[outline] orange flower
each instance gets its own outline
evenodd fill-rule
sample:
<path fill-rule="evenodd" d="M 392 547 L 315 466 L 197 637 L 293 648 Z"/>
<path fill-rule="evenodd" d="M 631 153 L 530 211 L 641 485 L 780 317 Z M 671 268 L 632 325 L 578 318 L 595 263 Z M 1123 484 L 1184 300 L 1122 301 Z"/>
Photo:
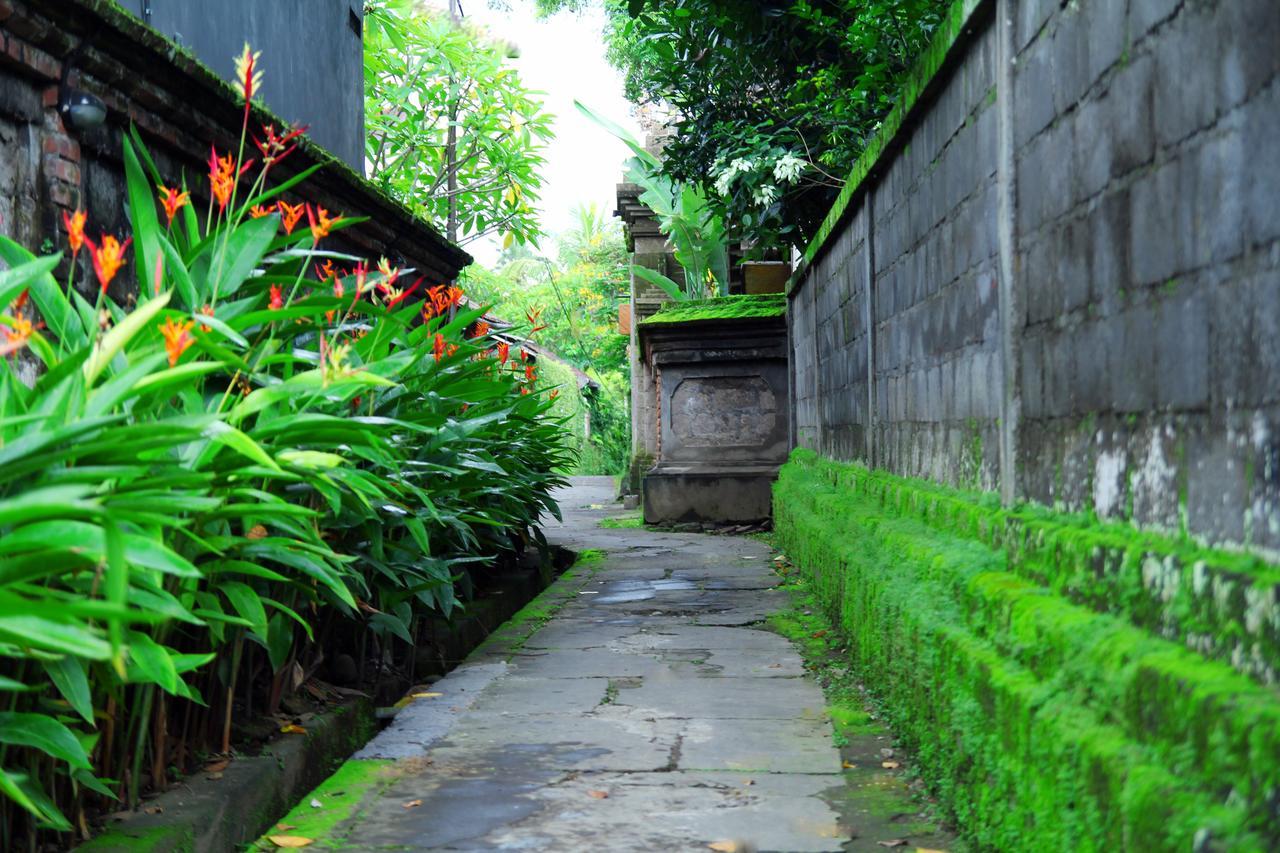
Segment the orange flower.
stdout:
<path fill-rule="evenodd" d="M 384 278 L 384 290 L 393 287 L 400 273 L 399 269 L 392 268 L 386 258 L 382 257 L 377 264 L 377 268 Z"/>
<path fill-rule="evenodd" d="M 444 356 L 445 348 L 445 341 L 442 335 L 438 333 L 434 337 L 433 350 L 434 358 L 437 363 L 441 361 Z"/>
<path fill-rule="evenodd" d="M 73 258 L 78 254 L 85 240 L 84 228 L 87 217 L 86 213 L 82 210 L 77 209 L 73 215 L 68 215 L 66 211 L 63 212 L 63 219 L 68 235 L 68 244 L 73 253 Z"/>
<path fill-rule="evenodd" d="M 530 391 L 527 385 L 520 385 L 520 395 L 529 395 Z"/>
<path fill-rule="evenodd" d="M 269 289 L 270 293 L 270 297 L 269 306 L 270 310 L 278 310 L 284 307 L 284 300 L 281 286 L 276 284 L 272 284 Z"/>
<path fill-rule="evenodd" d="M 530 364 L 525 367 L 525 376 L 527 381 L 532 382 L 536 381 L 537 375 L 534 365 Z"/>
<path fill-rule="evenodd" d="M 224 211 L 229 202 L 235 186 L 240 176 L 252 166 L 252 161 L 246 161 L 237 172 L 234 158 L 229 154 L 219 159 L 215 148 L 211 146 L 211 156 L 209 160 L 209 175 L 211 190 L 218 201 L 220 212 Z"/>
<path fill-rule="evenodd" d="M 501 365 L 505 366 L 509 358 L 510 345 L 504 341 L 497 344 L 497 351 L 499 360 Z"/>
<path fill-rule="evenodd" d="M 234 84 L 237 91 L 246 100 L 246 111 L 249 102 L 255 95 L 262 82 L 262 74 L 257 69 L 257 61 L 260 56 L 260 52 L 251 52 L 247 41 L 242 52 L 235 60 L 236 80 Z"/>
<path fill-rule="evenodd" d="M 322 282 L 329 280 L 331 278 L 336 278 L 334 265 L 332 259 L 326 259 L 323 264 L 318 264 L 314 267 L 318 279 Z"/>
<path fill-rule="evenodd" d="M 553 400 L 557 398 L 559 394 L 558 389 L 553 389 L 549 395 L 549 399 Z"/>
<path fill-rule="evenodd" d="M 300 203 L 296 205 L 290 205 L 282 200 L 277 202 L 277 206 L 282 218 L 282 223 L 287 234 L 291 235 L 304 213 L 304 205 Z M 330 274 L 332 271 L 332 261 L 326 261 Z"/>
<path fill-rule="evenodd" d="M 522 347 L 519 351 L 519 356 L 521 361 L 526 362 L 530 360 L 530 354 Z"/>
<path fill-rule="evenodd" d="M 309 202 L 305 207 L 314 242 L 318 243 L 320 239 L 329 236 L 332 227 L 340 221 L 341 215 L 336 218 L 330 218 L 329 213 L 325 208 L 317 206 L 314 211 Z"/>
<path fill-rule="evenodd" d="M 200 313 L 206 316 L 213 317 L 214 315 L 214 310 L 210 305 L 206 304 L 200 308 L 199 314 Z M 211 331 L 211 327 L 207 325 L 201 324 L 200 328 L 202 332 L 207 333 Z"/>
<path fill-rule="evenodd" d="M 160 186 L 161 196 L 160 200 L 166 214 L 170 227 L 174 217 L 179 210 L 190 203 L 189 193 L 172 188 Z"/>
<path fill-rule="evenodd" d="M 252 219 L 259 219 L 268 216 L 276 211 L 272 208 L 268 208 L 261 205 L 254 205 L 249 212 Z"/>
<path fill-rule="evenodd" d="M 157 326 L 164 339 L 170 367 L 175 366 L 183 352 L 195 342 L 190 333 L 195 321 L 188 321 L 181 323 L 176 323 L 171 316 L 164 324 Z"/>
<path fill-rule="evenodd" d="M 480 338 L 486 336 L 490 333 L 491 329 L 490 325 L 483 320 L 477 320 L 473 327 L 471 337 L 476 338 Z"/>
<path fill-rule="evenodd" d="M 449 344 L 446 349 L 446 356 L 453 356 L 458 350 L 458 346 L 454 344 Z"/>
<path fill-rule="evenodd" d="M 0 357 L 5 357 L 27 345 L 30 338 L 34 331 L 34 327 L 29 319 L 19 316 L 14 319 L 13 330 L 0 324 Z"/>
<path fill-rule="evenodd" d="M 389 310 L 396 307 L 416 291 L 421 283 L 421 278 L 415 283 L 407 289 L 402 291 L 400 289 L 392 287 L 383 289 L 384 295 L 387 299 L 386 306 Z"/>
<path fill-rule="evenodd" d="M 123 256 L 131 241 L 131 236 L 121 243 L 112 235 L 102 235 L 100 247 L 87 238 L 83 241 L 89 246 L 96 276 L 97 276 L 103 294 L 111 281 L 125 262 Z"/>

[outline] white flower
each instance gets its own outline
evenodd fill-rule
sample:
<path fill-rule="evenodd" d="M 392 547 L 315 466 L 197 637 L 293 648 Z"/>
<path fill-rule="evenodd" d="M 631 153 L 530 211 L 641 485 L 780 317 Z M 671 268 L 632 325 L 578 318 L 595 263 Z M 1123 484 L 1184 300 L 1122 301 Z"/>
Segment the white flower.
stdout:
<path fill-rule="evenodd" d="M 758 206 L 765 207 L 773 203 L 778 198 L 778 191 L 777 187 L 771 184 L 764 184 L 753 191 L 753 197 L 755 202 Z"/>
<path fill-rule="evenodd" d="M 794 183 L 807 165 L 804 160 L 788 152 L 775 163 L 773 171 L 774 176 L 777 180 L 787 183 Z"/>
<path fill-rule="evenodd" d="M 729 168 L 719 174 L 714 184 L 715 191 L 721 196 L 729 196 L 731 185 L 735 176 L 735 172 Z"/>

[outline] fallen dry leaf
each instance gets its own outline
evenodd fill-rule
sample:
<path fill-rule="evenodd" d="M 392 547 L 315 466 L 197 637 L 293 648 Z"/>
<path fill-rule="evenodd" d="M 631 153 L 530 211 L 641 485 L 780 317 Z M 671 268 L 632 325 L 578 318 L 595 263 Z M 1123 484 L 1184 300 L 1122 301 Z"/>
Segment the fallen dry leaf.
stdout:
<path fill-rule="evenodd" d="M 916 853 L 948 853 L 948 851 L 926 848 L 922 848 L 916 847 Z"/>
<path fill-rule="evenodd" d="M 276 824 L 276 829 L 286 832 L 289 830 L 296 828 L 296 825 L 289 824 L 281 822 L 281 823 Z"/>
<path fill-rule="evenodd" d="M 268 836 L 268 840 L 279 848 L 299 848 L 308 846 L 314 842 L 314 839 L 301 836 L 279 835 Z"/>
<path fill-rule="evenodd" d="M 295 724 L 281 726 L 280 730 L 282 733 L 297 734 L 305 734 L 307 730 L 303 727 Z"/>
<path fill-rule="evenodd" d="M 422 805 L 423 801 L 420 799 L 416 799 L 405 802 L 401 806 L 406 809 L 418 807 Z"/>
<path fill-rule="evenodd" d="M 246 533 L 246 538 L 251 539 L 262 539 L 267 537 L 268 532 L 265 526 L 261 524 L 256 524 Z"/>
<path fill-rule="evenodd" d="M 733 841 L 721 841 L 708 844 L 708 848 L 715 851 L 719 851 L 719 853 L 735 853 L 738 849 L 737 843 Z"/>
<path fill-rule="evenodd" d="M 857 765 L 853 763 L 848 761 L 843 761 L 843 768 L 848 769 L 856 769 Z"/>
<path fill-rule="evenodd" d="M 599 799 L 605 799 L 609 797 L 609 795 L 606 791 L 598 790 L 587 790 L 588 795 L 594 798 Z"/>
<path fill-rule="evenodd" d="M 412 698 L 416 699 L 427 698 L 437 698 L 442 696 L 445 694 L 438 692 L 423 692 L 411 694 Z"/>
<path fill-rule="evenodd" d="M 150 807 L 143 808 L 143 813 L 151 815 L 163 813 L 163 808 L 159 806 L 154 806 Z"/>
<path fill-rule="evenodd" d="M 892 760 L 887 760 L 882 762 L 882 767 L 886 769 L 896 769 L 900 767 L 900 763 L 896 761 Z"/>
<path fill-rule="evenodd" d="M 218 772 L 224 770 L 230 764 L 229 760 L 224 759 L 207 765 L 203 768 L 205 772 Z"/>
<path fill-rule="evenodd" d="M 893 839 L 886 841 L 878 841 L 877 844 L 887 848 L 894 848 L 907 846 L 908 842 L 904 839 Z"/>
<path fill-rule="evenodd" d="M 746 786 L 750 786 L 755 784 L 754 780 L 752 779 L 747 779 L 743 780 L 743 785 Z"/>
<path fill-rule="evenodd" d="M 821 638 L 827 634 L 827 629 L 822 629 L 812 633 L 811 636 L 813 638 Z"/>
<path fill-rule="evenodd" d="M 220 771 L 207 774 L 205 778 L 209 780 L 220 780 L 223 776 L 223 772 Z"/>

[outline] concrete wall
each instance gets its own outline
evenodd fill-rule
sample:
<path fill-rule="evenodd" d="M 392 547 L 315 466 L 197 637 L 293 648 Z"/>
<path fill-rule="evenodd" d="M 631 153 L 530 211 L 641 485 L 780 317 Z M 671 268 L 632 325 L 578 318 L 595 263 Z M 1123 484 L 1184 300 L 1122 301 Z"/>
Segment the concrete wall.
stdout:
<path fill-rule="evenodd" d="M 262 54 L 260 60 L 264 75 L 261 101 L 287 121 L 310 126 L 310 136 L 362 175 L 364 170 L 362 0 L 123 0 L 122 6 L 145 23 L 194 52 L 198 58 L 227 80 L 235 80 L 234 61 L 246 42 Z"/>
<path fill-rule="evenodd" d="M 859 167 L 857 185 L 833 216 L 791 292 L 796 443 L 836 458 L 861 460 L 896 473 L 1003 492 L 1007 501 L 1026 499 L 1224 541 L 1280 549 L 1280 5 L 1272 0 L 973 0 L 957 5 L 955 35 L 932 50 L 927 77 L 887 141 Z"/>

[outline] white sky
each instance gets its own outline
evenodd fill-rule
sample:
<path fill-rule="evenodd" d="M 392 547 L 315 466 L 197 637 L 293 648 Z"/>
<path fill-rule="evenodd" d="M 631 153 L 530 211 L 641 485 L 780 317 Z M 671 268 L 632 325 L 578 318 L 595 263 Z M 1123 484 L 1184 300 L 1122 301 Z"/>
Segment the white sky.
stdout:
<path fill-rule="evenodd" d="M 602 33 L 604 21 L 603 11 L 597 8 L 579 15 L 562 12 L 549 19 L 537 18 L 531 0 L 510 0 L 510 11 L 490 10 L 486 0 L 463 0 L 462 7 L 466 18 L 486 26 L 496 36 L 518 46 L 520 55 L 514 62 L 527 88 L 542 92 L 546 111 L 553 115 L 556 136 L 545 152 L 541 205 L 543 229 L 551 236 L 573 225 L 572 210 L 577 204 L 594 202 L 609 216 L 616 206 L 615 186 L 622 178 L 622 163 L 630 156 L 626 146 L 578 112 L 573 103 L 575 99 L 628 128 L 639 138 L 644 137 L 623 94 L 622 75 L 606 62 Z M 473 242 L 466 247 L 482 265 L 491 265 L 496 259 L 500 248 L 497 240 Z M 542 248 L 551 252 L 551 239 L 545 239 Z"/>

